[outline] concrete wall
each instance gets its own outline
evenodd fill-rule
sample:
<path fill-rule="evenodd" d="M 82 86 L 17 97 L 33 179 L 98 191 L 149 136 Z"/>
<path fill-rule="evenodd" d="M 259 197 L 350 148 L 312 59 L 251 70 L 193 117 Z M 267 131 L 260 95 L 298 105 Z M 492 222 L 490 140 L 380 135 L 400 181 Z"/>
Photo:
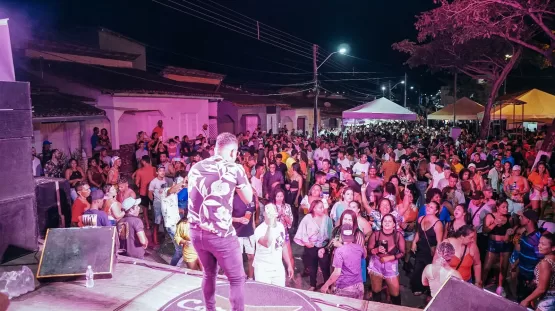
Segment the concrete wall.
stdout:
<path fill-rule="evenodd" d="M 247 132 L 246 124 L 246 120 L 245 122 L 247 116 L 257 116 L 259 119 L 259 125 L 263 131 L 267 131 L 267 121 L 266 106 L 260 107 L 238 107 L 237 110 L 238 111 L 239 127 L 236 132 Z"/>
<path fill-rule="evenodd" d="M 293 129 L 298 131 L 297 124 L 299 118 L 305 118 L 305 131 L 312 132 L 314 124 L 314 113 L 312 108 L 301 108 L 299 109 L 282 109 L 280 113 L 280 124 L 282 129 L 284 124 L 287 124 L 287 129 L 289 130 Z"/>
<path fill-rule="evenodd" d="M 238 110 L 236 106 L 232 103 L 228 101 L 222 100 L 224 101 L 219 102 L 217 106 L 218 128 L 218 133 L 227 132 L 231 132 L 235 134 L 240 132 L 239 127 Z"/>
<path fill-rule="evenodd" d="M 202 99 L 169 98 L 157 97 L 139 97 L 131 96 L 127 97 L 113 96 L 101 96 L 99 99 L 99 106 L 105 110 L 111 125 L 111 132 L 120 134 L 118 135 L 113 135 L 112 144 L 114 149 L 118 149 L 120 144 L 127 144 L 135 142 L 136 134 L 140 131 L 145 131 L 150 135 L 158 120 L 164 121 L 164 139 L 175 136 L 180 136 L 187 135 L 190 137 L 194 137 L 200 134 L 205 134 L 202 129 L 202 124 L 209 124 L 209 105 L 208 100 Z"/>

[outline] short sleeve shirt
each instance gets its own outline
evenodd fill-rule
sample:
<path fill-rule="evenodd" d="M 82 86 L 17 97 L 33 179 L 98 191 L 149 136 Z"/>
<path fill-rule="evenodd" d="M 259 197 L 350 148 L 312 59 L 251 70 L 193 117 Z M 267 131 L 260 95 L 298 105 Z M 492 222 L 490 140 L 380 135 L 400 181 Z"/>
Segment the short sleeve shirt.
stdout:
<path fill-rule="evenodd" d="M 138 238 L 137 233 L 144 231 L 144 226 L 142 221 L 140 218 L 133 216 L 126 216 L 119 220 L 117 224 L 118 233 L 120 242 L 120 247 L 125 250 L 127 256 L 140 259 L 144 258 L 145 251 L 141 244 L 140 240 Z"/>
<path fill-rule="evenodd" d="M 226 161 L 220 156 L 217 155 L 201 161 L 192 166 L 188 176 L 189 181 L 188 186 L 189 195 L 188 208 L 188 218 L 192 228 L 200 228 L 211 232 L 221 237 L 236 235 L 235 229 L 232 225 L 232 205 L 235 189 L 241 189 L 244 187 L 250 187 L 250 183 L 242 166 L 235 163 Z"/>

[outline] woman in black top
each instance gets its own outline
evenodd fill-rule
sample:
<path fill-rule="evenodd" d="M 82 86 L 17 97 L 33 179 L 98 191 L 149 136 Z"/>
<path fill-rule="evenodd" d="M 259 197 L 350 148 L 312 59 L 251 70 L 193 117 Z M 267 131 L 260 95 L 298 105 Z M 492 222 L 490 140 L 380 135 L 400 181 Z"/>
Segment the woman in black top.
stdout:
<path fill-rule="evenodd" d="M 489 233 L 489 237 L 488 248 L 483 269 L 482 278 L 482 282 L 486 282 L 490 270 L 496 261 L 499 261 L 500 269 L 498 281 L 497 294 L 501 296 L 503 289 L 503 283 L 506 277 L 510 254 L 512 253 L 513 247 L 510 238 L 516 227 L 508 213 L 508 202 L 505 200 L 500 200 L 492 209 L 492 213 L 487 214 L 484 219 L 483 230 L 484 233 Z"/>
<path fill-rule="evenodd" d="M 443 240 L 443 225 L 437 216 L 439 209 L 439 203 L 432 201 L 426 205 L 426 215 L 419 218 L 418 221 L 417 232 L 412 245 L 412 250 L 415 254 L 416 259 L 413 273 L 411 279 L 411 288 L 415 296 L 421 295 L 426 289 L 422 284 L 421 278 L 424 269 L 427 265 L 432 263 L 435 251 L 435 247 Z"/>
<path fill-rule="evenodd" d="M 68 167 L 65 171 L 65 179 L 69 181 L 71 189 L 71 196 L 74 201 L 77 197 L 77 193 L 75 190 L 75 186 L 77 183 L 85 180 L 85 173 L 84 173 L 82 168 L 78 166 L 78 164 L 77 160 L 72 158 L 73 159 L 70 159 L 68 163 Z"/>
<path fill-rule="evenodd" d="M 402 232 L 396 230 L 397 225 L 395 217 L 390 214 L 385 214 L 381 221 L 381 230 L 373 232 L 370 238 L 368 244 L 369 251 L 371 255 L 368 266 L 368 271 L 371 279 L 372 295 L 373 301 L 381 302 L 381 296 L 382 284 L 385 279 L 392 303 L 396 305 L 401 305 L 401 299 L 400 294 L 398 260 L 404 257 L 405 241 Z"/>

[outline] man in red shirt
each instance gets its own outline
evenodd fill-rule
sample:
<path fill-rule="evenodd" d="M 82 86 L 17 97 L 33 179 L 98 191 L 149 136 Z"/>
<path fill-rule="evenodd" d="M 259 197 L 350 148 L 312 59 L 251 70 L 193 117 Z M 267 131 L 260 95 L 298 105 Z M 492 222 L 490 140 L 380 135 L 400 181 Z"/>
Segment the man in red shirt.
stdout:
<path fill-rule="evenodd" d="M 157 126 L 152 130 L 152 133 L 157 133 L 159 138 L 162 138 L 164 133 L 163 122 L 164 121 L 160 120 L 157 122 Z"/>
<path fill-rule="evenodd" d="M 150 163 L 150 158 L 147 154 L 141 158 L 141 168 L 135 172 L 135 182 L 139 189 L 139 194 L 141 201 L 141 205 L 143 213 L 143 218 L 146 228 L 150 230 L 150 224 L 148 220 L 148 208 L 150 204 L 150 200 L 148 196 L 148 188 L 149 184 L 155 177 L 155 171 L 154 167 Z"/>
<path fill-rule="evenodd" d="M 75 188 L 77 192 L 78 197 L 74 202 L 72 206 L 72 210 L 71 223 L 74 227 L 78 226 L 79 221 L 79 217 L 83 215 L 84 212 L 90 208 L 90 205 L 87 199 L 90 195 L 91 192 L 90 187 L 86 182 L 78 182 Z"/>

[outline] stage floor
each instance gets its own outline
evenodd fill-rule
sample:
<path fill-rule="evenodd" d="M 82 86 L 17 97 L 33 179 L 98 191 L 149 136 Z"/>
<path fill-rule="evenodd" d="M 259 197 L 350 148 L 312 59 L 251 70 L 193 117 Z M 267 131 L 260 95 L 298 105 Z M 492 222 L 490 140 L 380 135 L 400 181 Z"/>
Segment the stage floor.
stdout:
<path fill-rule="evenodd" d="M 36 290 L 11 300 L 9 311 L 34 310 L 74 311 L 79 310 L 157 310 L 185 292 L 200 288 L 202 278 L 197 274 L 198 272 L 147 261 L 135 260 L 128 257 L 120 257 L 112 279 L 96 279 L 94 288 L 86 288 L 84 280 L 61 282 L 44 282 L 38 285 Z M 417 309 L 402 307 L 346 298 L 314 292 L 300 291 L 310 298 L 324 311 L 338 311 L 347 309 L 335 306 L 341 304 L 352 310 L 370 311 L 386 309 L 392 311 L 408 311 Z M 29 255 L 9 264 L 33 263 L 33 256 Z M 37 266 L 28 266 L 36 273 Z M 247 291 L 245 295 L 257 295 Z M 324 301 L 327 303 L 321 303 L 317 301 Z M 269 310 L 273 308 L 263 308 Z"/>

